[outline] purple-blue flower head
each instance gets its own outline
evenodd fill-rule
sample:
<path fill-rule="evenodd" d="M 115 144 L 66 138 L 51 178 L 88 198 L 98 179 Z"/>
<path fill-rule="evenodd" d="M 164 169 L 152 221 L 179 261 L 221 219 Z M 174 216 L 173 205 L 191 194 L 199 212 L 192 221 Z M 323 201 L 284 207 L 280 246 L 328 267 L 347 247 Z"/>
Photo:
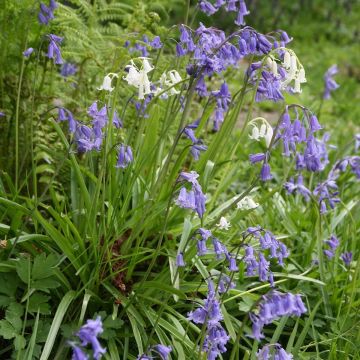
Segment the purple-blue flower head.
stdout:
<path fill-rule="evenodd" d="M 155 49 L 159 49 L 162 48 L 163 45 L 161 41 L 159 36 L 155 36 L 153 40 L 150 42 L 150 46 Z"/>
<path fill-rule="evenodd" d="M 153 348 L 159 355 L 162 360 L 167 360 L 170 352 L 172 351 L 172 348 L 170 346 L 166 346 L 161 344 L 157 345 L 156 344 Z"/>
<path fill-rule="evenodd" d="M 282 348 L 280 344 L 267 344 L 261 349 L 257 352 L 256 357 L 257 355 L 257 360 L 268 360 L 272 359 L 277 360 L 292 360 L 293 358 L 292 354 L 288 353 Z"/>
<path fill-rule="evenodd" d="M 64 77 L 68 77 L 75 74 L 77 71 L 78 70 L 76 65 L 72 63 L 68 63 L 68 62 L 62 65 L 60 74 Z"/>
<path fill-rule="evenodd" d="M 40 10 L 38 14 L 38 20 L 40 24 L 47 25 L 53 18 L 54 20 L 54 13 L 53 15 L 54 10 L 58 7 L 57 3 L 53 0 L 50 0 L 49 6 L 47 6 L 43 3 L 40 3 Z"/>
<path fill-rule="evenodd" d="M 23 52 L 23 56 L 27 58 L 33 53 L 34 49 L 31 47 L 27 49 Z"/>
<path fill-rule="evenodd" d="M 68 121 L 69 127 L 69 132 L 74 134 L 77 128 L 77 122 L 74 118 L 73 114 L 68 110 L 64 108 L 59 108 L 58 111 L 58 121 Z"/>
<path fill-rule="evenodd" d="M 46 35 L 48 36 L 49 42 L 47 56 L 48 58 L 53 59 L 55 64 L 63 64 L 63 60 L 61 54 L 60 47 L 59 47 L 61 43 L 63 40 L 63 38 L 53 34 Z"/>
<path fill-rule="evenodd" d="M 82 349 L 82 348 L 73 344 L 71 344 L 72 348 L 73 351 L 71 360 L 88 360 L 89 358 L 89 357 Z"/>
<path fill-rule="evenodd" d="M 264 326 L 284 316 L 300 316 L 307 311 L 307 310 L 302 300 L 300 295 L 296 295 L 289 293 L 284 294 L 277 291 L 271 291 L 268 295 L 263 296 L 256 313 L 250 313 L 250 318 L 253 324 L 253 328 L 252 337 L 259 341 L 264 337 L 262 330 Z"/>
<path fill-rule="evenodd" d="M 324 83 L 325 85 L 323 97 L 325 99 L 330 99 L 331 95 L 331 92 L 337 89 L 340 85 L 336 83 L 336 81 L 332 78 L 338 73 L 338 69 L 337 65 L 332 65 L 326 72 L 324 76 Z"/>
<path fill-rule="evenodd" d="M 127 168 L 133 161 L 133 156 L 132 152 L 131 147 L 123 144 L 119 147 L 118 157 L 116 167 L 119 168 Z"/>
<path fill-rule="evenodd" d="M 345 264 L 345 265 L 349 267 L 351 263 L 353 255 L 352 252 L 344 252 L 344 253 L 340 255 L 340 257 L 343 261 Z"/>
<path fill-rule="evenodd" d="M 268 181 L 272 179 L 272 176 L 270 166 L 268 163 L 264 163 L 261 169 L 260 175 L 260 179 L 265 182 L 266 181 Z"/>
<path fill-rule="evenodd" d="M 183 254 L 182 252 L 179 252 L 176 257 L 176 265 L 179 267 L 184 267 L 186 265 L 184 261 Z"/>
<path fill-rule="evenodd" d="M 101 347 L 97 336 L 103 332 L 102 321 L 100 315 L 94 320 L 87 320 L 87 323 L 80 328 L 76 335 L 77 335 L 82 342 L 82 346 L 87 346 L 89 343 L 92 347 L 93 355 L 96 360 L 99 360 L 106 351 L 106 349 Z"/>

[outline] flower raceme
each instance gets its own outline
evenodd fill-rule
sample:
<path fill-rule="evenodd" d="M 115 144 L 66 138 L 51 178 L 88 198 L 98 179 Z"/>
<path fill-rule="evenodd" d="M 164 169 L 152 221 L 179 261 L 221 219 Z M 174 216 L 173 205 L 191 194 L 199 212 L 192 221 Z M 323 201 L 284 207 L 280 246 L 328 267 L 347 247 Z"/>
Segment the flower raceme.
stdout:
<path fill-rule="evenodd" d="M 53 59 L 55 64 L 63 64 L 63 60 L 61 55 L 60 46 L 63 40 L 63 38 L 53 34 L 46 35 L 48 36 L 49 42 L 47 56 L 49 59 Z"/>
<path fill-rule="evenodd" d="M 264 326 L 284 316 L 300 316 L 307 311 L 307 310 L 302 300 L 300 295 L 294 295 L 290 293 L 286 293 L 284 294 L 277 291 L 271 291 L 271 292 L 263 296 L 259 304 L 256 312 L 250 313 L 250 318 L 253 324 L 251 337 L 259 341 L 264 337 L 262 330 Z"/>
<path fill-rule="evenodd" d="M 197 179 L 199 175 L 193 171 L 189 173 L 183 172 L 180 173 L 179 178 L 185 180 L 191 184 L 191 190 L 188 191 L 185 187 L 181 187 L 178 199 L 175 201 L 178 206 L 196 211 L 199 217 L 202 218 L 205 212 L 205 206 L 206 196 L 203 194 L 201 186 L 198 182 Z"/>
<path fill-rule="evenodd" d="M 148 77 L 148 73 L 155 69 L 149 64 L 149 59 L 145 57 L 138 58 L 142 63 L 140 69 L 136 66 L 134 61 L 132 59 L 130 65 L 127 65 L 126 70 L 129 73 L 123 78 L 128 84 L 137 88 L 138 90 L 138 98 L 142 101 L 145 97 L 145 95 L 151 94 L 150 81 Z"/>
<path fill-rule="evenodd" d="M 76 334 L 81 343 L 82 344 L 78 345 L 74 342 L 68 342 L 73 349 L 73 360 L 86 360 L 89 358 L 84 351 L 84 348 L 89 345 L 91 345 L 94 360 L 101 360 L 102 355 L 106 353 L 106 349 L 101 347 L 101 345 L 97 337 L 103 332 L 102 322 L 100 315 L 94 320 L 87 320 L 86 324 L 82 326 Z"/>
<path fill-rule="evenodd" d="M 55 0 L 50 0 L 49 6 L 47 6 L 43 3 L 40 3 L 40 10 L 38 14 L 38 19 L 39 23 L 44 25 L 48 25 L 51 20 L 54 19 L 54 15 L 53 13 L 54 11 L 58 6 Z"/>

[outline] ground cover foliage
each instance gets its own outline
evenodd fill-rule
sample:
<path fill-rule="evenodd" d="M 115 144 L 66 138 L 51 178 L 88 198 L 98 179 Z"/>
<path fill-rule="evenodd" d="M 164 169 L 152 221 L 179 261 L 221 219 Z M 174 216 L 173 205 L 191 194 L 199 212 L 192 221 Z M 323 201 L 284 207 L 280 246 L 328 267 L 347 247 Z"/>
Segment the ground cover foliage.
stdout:
<path fill-rule="evenodd" d="M 0 359 L 359 359 L 359 216 L 360 140 L 358 99 L 357 26 L 359 4 L 351 1 L 321 2 L 215 1 L 94 1 L 78 0 L 41 2 L 26 0 L 5 2 L 0 12 L 2 52 L 0 56 L 1 97 L 0 108 L 1 145 L 0 202 Z"/>

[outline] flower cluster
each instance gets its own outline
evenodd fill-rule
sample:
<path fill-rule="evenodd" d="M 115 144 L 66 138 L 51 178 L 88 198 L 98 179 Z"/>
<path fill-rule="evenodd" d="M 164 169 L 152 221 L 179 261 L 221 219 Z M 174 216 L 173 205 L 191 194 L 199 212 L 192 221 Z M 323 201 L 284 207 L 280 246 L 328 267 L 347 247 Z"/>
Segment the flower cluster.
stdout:
<path fill-rule="evenodd" d="M 330 239 L 326 240 L 325 243 L 330 248 L 324 250 L 324 254 L 330 259 L 334 257 L 335 253 L 336 250 L 340 243 L 339 242 L 339 241 L 335 235 L 331 235 Z"/>
<path fill-rule="evenodd" d="M 202 151 L 206 151 L 207 150 L 207 146 L 203 144 L 202 140 L 196 138 L 194 131 L 198 126 L 198 122 L 195 122 L 195 123 L 188 125 L 183 129 L 183 133 L 187 138 L 191 140 L 192 144 L 190 152 L 196 162 L 199 159 L 201 150 Z"/>
<path fill-rule="evenodd" d="M 166 346 L 161 344 L 159 344 L 152 346 L 149 350 L 149 352 L 154 352 L 158 355 L 160 356 L 161 360 L 168 360 L 168 357 L 172 349 L 170 346 Z M 137 360 L 149 360 L 153 359 L 153 357 L 146 354 L 142 354 L 137 357 Z"/>
<path fill-rule="evenodd" d="M 360 180 L 360 156 L 348 156 L 343 159 L 336 162 L 330 171 L 325 181 L 318 184 L 314 189 L 313 194 L 317 197 L 321 214 L 325 214 L 328 210 L 327 204 L 332 209 L 334 208 L 336 203 L 340 202 L 340 200 L 337 196 L 339 193 L 338 189 L 337 180 L 341 173 L 345 171 L 350 167 L 351 172 L 355 175 L 358 180 Z"/>
<path fill-rule="evenodd" d="M 102 322 L 100 315 L 94 320 L 87 320 L 87 323 L 80 328 L 76 335 L 81 342 L 80 346 L 73 342 L 69 342 L 73 349 L 73 353 L 72 360 L 88 360 L 89 358 L 84 351 L 84 347 L 88 346 L 90 344 L 92 348 L 93 354 L 94 359 L 97 360 L 101 359 L 102 355 L 106 353 L 106 349 L 101 347 L 100 343 L 97 337 L 103 332 Z"/>
<path fill-rule="evenodd" d="M 78 70 L 78 69 L 76 65 L 72 63 L 67 62 L 62 65 L 60 74 L 64 77 L 68 77 L 74 75 Z"/>
<path fill-rule="evenodd" d="M 128 50 L 131 53 L 140 53 L 142 57 L 148 57 L 149 53 L 148 49 L 149 47 L 153 49 L 160 49 L 164 46 L 163 45 L 159 36 L 155 36 L 151 42 L 148 37 L 149 36 L 143 35 L 142 37 L 142 41 L 136 41 L 135 45 L 134 46 L 130 46 L 130 42 L 126 41 L 124 45 Z"/>
<path fill-rule="evenodd" d="M 58 6 L 55 0 L 50 0 L 49 6 L 46 6 L 44 3 L 40 3 L 40 10 L 38 14 L 38 20 L 40 24 L 48 25 L 51 20 L 54 19 L 54 15 L 53 13 L 54 11 Z"/>
<path fill-rule="evenodd" d="M 345 253 L 341 254 L 340 258 L 342 259 L 345 264 L 345 265 L 349 267 L 351 263 L 353 255 L 352 252 L 343 252 Z"/>
<path fill-rule="evenodd" d="M 273 276 L 270 270 L 270 259 L 274 258 L 277 259 L 277 263 L 282 266 L 284 265 L 283 259 L 289 256 L 288 248 L 274 236 L 270 231 L 262 229 L 259 227 L 251 227 L 247 229 L 247 234 L 254 237 L 259 240 L 260 249 L 256 249 L 250 245 L 245 246 L 245 252 L 244 261 L 246 264 L 246 272 L 247 276 L 252 276 L 258 273 L 260 281 L 269 281 L 273 285 Z M 267 257 L 264 252 L 269 249 Z"/>
<path fill-rule="evenodd" d="M 211 240 L 212 245 L 215 256 L 218 261 L 224 258 L 228 261 L 229 267 L 229 272 L 237 272 L 238 268 L 236 263 L 236 259 L 235 255 L 229 252 L 227 248 L 219 239 L 212 235 L 212 231 L 202 228 L 197 231 L 197 235 L 199 235 L 199 238 L 195 238 L 197 241 L 197 256 L 203 256 L 208 254 L 208 250 L 207 245 L 208 240 Z"/>
<path fill-rule="evenodd" d="M 296 118 L 292 123 L 289 112 L 289 107 L 286 107 L 280 126 L 279 125 L 278 139 L 281 139 L 283 146 L 283 155 L 287 157 L 294 155 L 296 159 L 296 170 L 303 170 L 305 169 L 311 172 L 318 172 L 323 170 L 328 162 L 328 157 L 325 142 L 329 139 L 325 136 L 323 140 L 317 139 L 315 133 L 322 128 L 321 127 L 315 115 L 305 108 L 300 107 L 303 117 L 300 121 L 299 114 L 296 109 Z M 304 149 L 302 152 L 299 145 L 303 145 Z"/>
<path fill-rule="evenodd" d="M 99 111 L 97 102 L 95 101 L 88 109 L 88 114 L 92 119 L 92 127 L 82 124 L 75 120 L 73 114 L 68 110 L 64 108 L 59 108 L 58 117 L 58 121 L 68 121 L 70 133 L 74 134 L 76 144 L 78 151 L 82 153 L 94 150 L 100 151 L 105 134 L 104 129 L 108 121 L 108 110 L 105 104 Z M 116 111 L 114 111 L 112 123 L 117 128 L 123 127 Z"/>
<path fill-rule="evenodd" d="M 333 78 L 338 72 L 338 68 L 337 65 L 332 65 L 326 72 L 324 76 L 324 86 L 325 84 L 323 98 L 326 99 L 330 99 L 332 90 L 333 91 L 340 87 L 339 86 Z"/>
<path fill-rule="evenodd" d="M 284 316 L 300 316 L 307 311 L 299 294 L 296 295 L 289 293 L 284 294 L 277 291 L 271 291 L 271 292 L 263 296 L 256 312 L 250 312 L 250 318 L 253 324 L 252 329 L 252 337 L 259 341 L 265 336 L 262 333 L 263 327 Z"/>
<path fill-rule="evenodd" d="M 207 353 L 207 359 L 214 360 L 222 353 L 226 352 L 226 348 L 225 346 L 230 338 L 220 323 L 223 319 L 220 306 L 220 302 L 216 299 L 216 294 L 213 282 L 209 279 L 208 284 L 208 294 L 202 306 L 193 311 L 188 314 L 188 319 L 197 324 L 206 324 L 206 332 L 202 350 Z"/>
<path fill-rule="evenodd" d="M 206 196 L 203 194 L 201 186 L 196 179 L 200 176 L 194 171 L 189 172 L 191 173 L 181 172 L 179 178 L 186 181 L 191 184 L 191 190 L 187 190 L 186 187 L 182 187 L 179 194 L 178 198 L 175 203 L 182 208 L 192 209 L 192 210 L 196 211 L 199 217 L 202 218 L 205 212 L 205 206 Z"/>
<path fill-rule="evenodd" d="M 271 359 L 278 360 L 292 360 L 293 356 L 285 351 L 281 346 L 280 344 L 268 344 L 264 346 L 257 352 L 257 359 L 260 360 L 270 360 L 270 356 L 272 355 Z"/>
<path fill-rule="evenodd" d="M 60 46 L 63 40 L 63 38 L 53 34 L 50 34 L 46 37 L 48 37 L 49 41 L 47 56 L 49 59 L 53 59 L 55 64 L 63 64 L 63 60 L 61 55 Z"/>
<path fill-rule="evenodd" d="M 226 11 L 230 11 L 237 12 L 237 17 L 235 21 L 235 24 L 240 26 L 245 24 L 244 20 L 244 16 L 245 16 L 251 13 L 247 9 L 246 4 L 244 0 L 217 0 L 213 3 L 207 0 L 199 0 L 199 7 L 201 11 L 210 16 L 217 12 L 220 8 L 224 8 Z"/>
<path fill-rule="evenodd" d="M 286 190 L 288 194 L 299 193 L 306 200 L 304 201 L 309 201 L 311 196 L 311 192 L 305 185 L 304 187 L 303 179 L 303 175 L 299 174 L 296 181 L 295 182 L 294 178 L 290 178 L 289 181 L 284 183 L 284 187 Z"/>

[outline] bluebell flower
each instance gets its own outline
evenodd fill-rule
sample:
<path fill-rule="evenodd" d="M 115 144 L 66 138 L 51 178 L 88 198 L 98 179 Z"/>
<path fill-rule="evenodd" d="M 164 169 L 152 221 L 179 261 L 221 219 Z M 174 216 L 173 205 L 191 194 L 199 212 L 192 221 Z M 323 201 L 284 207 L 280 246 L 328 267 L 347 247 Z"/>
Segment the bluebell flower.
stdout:
<path fill-rule="evenodd" d="M 87 320 L 87 323 L 80 328 L 76 335 L 78 336 L 82 343 L 81 346 L 87 346 L 89 343 L 92 347 L 93 355 L 96 360 L 99 360 L 106 351 L 106 349 L 101 347 L 97 336 L 103 332 L 102 321 L 100 315 L 94 320 Z"/>
<path fill-rule="evenodd" d="M 193 144 L 191 147 L 190 151 L 195 161 L 199 160 L 200 155 L 201 151 L 205 151 L 207 150 L 207 146 L 202 144 L 201 142 L 196 143 L 198 144 Z"/>
<path fill-rule="evenodd" d="M 270 72 L 264 70 L 261 73 L 261 77 L 258 83 L 258 85 L 255 100 L 258 102 L 265 100 L 271 100 L 276 102 L 279 101 L 284 100 L 281 90 L 282 89 L 281 80 L 277 76 Z"/>
<path fill-rule="evenodd" d="M 222 259 L 224 256 L 228 255 L 228 251 L 225 245 L 218 239 L 214 237 L 212 240 L 214 251 L 218 260 Z"/>
<path fill-rule="evenodd" d="M 220 123 L 222 123 L 224 119 L 224 114 L 228 109 L 229 105 L 231 101 L 231 95 L 228 88 L 228 85 L 224 82 L 218 91 L 213 91 L 212 94 L 215 97 L 216 101 L 216 106 L 214 124 L 214 129 L 215 131 L 219 130 Z"/>
<path fill-rule="evenodd" d="M 245 16 L 251 13 L 247 10 L 246 4 L 244 0 L 239 0 L 239 9 L 237 17 L 235 21 L 235 24 L 240 26 L 241 25 L 245 25 L 244 16 Z"/>
<path fill-rule="evenodd" d="M 159 49 L 162 48 L 163 45 L 161 41 L 159 36 L 155 36 L 153 40 L 150 42 L 150 46 L 155 49 Z"/>
<path fill-rule="evenodd" d="M 340 202 L 340 199 L 336 196 L 339 194 L 338 189 L 336 182 L 333 178 L 329 177 L 328 179 L 321 183 L 316 186 L 313 192 L 314 195 L 318 198 L 318 202 L 320 207 L 320 213 L 324 215 L 327 211 L 327 204 L 329 205 L 331 209 L 334 209 L 335 205 L 335 204 Z"/>
<path fill-rule="evenodd" d="M 267 156 L 263 153 L 259 153 L 255 154 L 250 154 L 249 156 L 249 160 L 251 164 L 253 164 L 264 161 L 266 157 Z"/>
<path fill-rule="evenodd" d="M 209 16 L 214 14 L 217 10 L 209 1 L 205 0 L 200 0 L 199 6 L 200 10 Z"/>
<path fill-rule="evenodd" d="M 69 132 L 74 134 L 77 128 L 77 122 L 74 118 L 73 114 L 68 110 L 60 107 L 59 109 L 58 107 L 58 121 L 68 121 L 69 127 Z"/>
<path fill-rule="evenodd" d="M 311 191 L 303 185 L 303 177 L 300 173 L 298 176 L 296 183 L 292 177 L 288 182 L 285 182 L 284 187 L 289 194 L 295 193 L 299 193 L 300 194 L 304 197 L 305 201 L 309 201 L 311 196 Z"/>
<path fill-rule="evenodd" d="M 182 208 L 188 209 L 195 210 L 195 198 L 194 191 L 192 190 L 188 191 L 185 187 L 182 187 L 180 190 L 179 195 L 176 201 L 176 204 Z"/>
<path fill-rule="evenodd" d="M 47 56 L 48 58 L 53 59 L 55 64 L 63 64 L 63 60 L 61 54 L 60 47 L 59 47 L 61 43 L 63 40 L 63 38 L 53 34 L 46 35 L 48 36 L 49 42 Z"/>
<path fill-rule="evenodd" d="M 184 267 L 185 265 L 184 259 L 183 257 L 183 253 L 181 252 L 179 252 L 176 257 L 176 265 L 179 267 Z"/>
<path fill-rule="evenodd" d="M 345 264 L 345 265 L 349 267 L 351 263 L 353 256 L 352 252 L 345 252 L 341 254 L 340 257 L 343 261 Z"/>
<path fill-rule="evenodd" d="M 54 13 L 53 15 L 54 10 L 58 7 L 57 3 L 53 0 L 50 0 L 49 6 L 47 6 L 43 3 L 40 3 L 40 10 L 38 14 L 38 19 L 40 24 L 48 25 L 49 22 L 53 19 L 54 19 Z"/>
<path fill-rule="evenodd" d="M 246 264 L 246 275 L 248 276 L 252 276 L 256 274 L 258 270 L 259 264 L 256 258 L 254 252 L 254 248 L 251 246 L 249 245 L 245 247 L 245 252 L 244 261 Z"/>
<path fill-rule="evenodd" d="M 312 132 L 314 132 L 322 129 L 322 128 L 318 121 L 317 117 L 313 114 L 309 117 L 309 125 Z"/>
<path fill-rule="evenodd" d="M 60 74 L 64 77 L 68 77 L 75 74 L 77 71 L 78 70 L 76 65 L 72 63 L 67 63 L 69 62 L 65 63 L 62 66 Z"/>
<path fill-rule="evenodd" d="M 78 151 L 82 153 L 90 151 L 94 149 L 94 145 L 95 135 L 92 129 L 85 125 L 79 125 L 75 133 L 75 137 Z"/>
<path fill-rule="evenodd" d="M 267 162 L 264 162 L 262 167 L 261 170 L 260 175 L 260 179 L 265 182 L 266 181 L 268 181 L 272 179 L 272 176 L 270 166 Z"/>
<path fill-rule="evenodd" d="M 258 360 L 268 360 L 272 359 L 277 360 L 292 360 L 293 358 L 292 354 L 288 353 L 282 348 L 280 344 L 268 344 L 264 346 L 257 352 L 256 356 Z"/>
<path fill-rule="evenodd" d="M 324 80 L 325 86 L 323 97 L 325 99 L 330 99 L 331 95 L 332 94 L 330 93 L 340 87 L 339 86 L 333 78 L 338 72 L 338 68 L 337 65 L 333 65 L 327 70 L 324 76 Z"/>
<path fill-rule="evenodd" d="M 271 291 L 271 292 L 263 296 L 256 313 L 250 313 L 250 318 L 253 324 L 253 328 L 252 337 L 259 341 L 264 337 L 262 330 L 264 326 L 284 316 L 300 316 L 307 311 L 307 310 L 302 300 L 300 295 L 294 295 L 290 293 L 286 293 L 284 294 L 277 291 Z"/>
<path fill-rule="evenodd" d="M 31 47 L 27 49 L 23 52 L 23 56 L 27 58 L 33 53 L 34 49 Z"/>
<path fill-rule="evenodd" d="M 123 144 L 119 147 L 118 157 L 117 161 L 116 168 L 127 168 L 133 161 L 133 156 L 132 152 L 131 147 Z"/>
<path fill-rule="evenodd" d="M 339 242 L 339 241 L 335 235 L 331 235 L 330 239 L 327 240 L 323 242 L 328 245 L 329 249 L 325 249 L 324 252 L 325 255 L 330 259 L 334 257 L 335 253 L 336 250 L 340 243 Z"/>
<path fill-rule="evenodd" d="M 82 348 L 72 343 L 69 344 L 72 346 L 73 351 L 71 360 L 88 360 L 89 358 L 89 356 L 84 352 Z"/>
<path fill-rule="evenodd" d="M 153 348 L 160 356 L 162 360 L 167 360 L 170 352 L 172 351 L 172 348 L 169 346 L 165 346 L 161 344 L 157 345 L 156 344 Z"/>
<path fill-rule="evenodd" d="M 229 271 L 232 272 L 237 272 L 239 269 L 236 263 L 236 261 L 235 257 L 231 256 L 228 257 L 229 263 Z"/>
<path fill-rule="evenodd" d="M 202 306 L 188 314 L 188 319 L 197 324 L 206 324 L 206 330 L 203 349 L 207 354 L 207 359 L 215 359 L 220 354 L 226 352 L 226 348 L 225 346 L 229 339 L 229 337 L 220 322 L 223 318 L 221 311 L 220 302 L 217 300 L 213 282 L 210 280 L 208 283 L 208 294 Z"/>

